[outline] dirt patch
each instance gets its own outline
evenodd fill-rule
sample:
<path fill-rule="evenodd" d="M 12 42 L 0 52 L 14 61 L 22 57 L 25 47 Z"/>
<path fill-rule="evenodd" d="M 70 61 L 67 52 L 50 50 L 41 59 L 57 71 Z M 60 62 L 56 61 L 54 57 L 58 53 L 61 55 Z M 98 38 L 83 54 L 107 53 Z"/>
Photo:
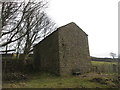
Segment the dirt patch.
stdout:
<path fill-rule="evenodd" d="M 116 78 L 103 78 L 97 77 L 99 78 L 94 78 L 89 81 L 94 82 L 107 85 L 107 86 L 112 87 L 119 88 L 120 86 L 120 81 Z"/>
<path fill-rule="evenodd" d="M 89 81 L 96 82 L 102 84 L 108 84 L 106 82 L 107 80 L 100 78 L 94 78 L 91 80 Z"/>
<path fill-rule="evenodd" d="M 24 81 L 28 79 L 26 74 L 20 73 L 22 72 L 19 72 L 15 73 L 7 73 L 3 74 L 3 82 L 11 82 L 12 83 L 20 81 Z"/>

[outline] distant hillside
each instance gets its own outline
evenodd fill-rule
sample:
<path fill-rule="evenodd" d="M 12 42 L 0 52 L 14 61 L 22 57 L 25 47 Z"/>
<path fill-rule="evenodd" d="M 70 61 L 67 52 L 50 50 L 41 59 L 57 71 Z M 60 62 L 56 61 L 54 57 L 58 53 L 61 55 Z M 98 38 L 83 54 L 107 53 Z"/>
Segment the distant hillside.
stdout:
<path fill-rule="evenodd" d="M 117 62 L 118 60 L 118 58 L 113 59 L 111 58 L 101 58 L 95 57 L 91 57 L 91 60 L 94 61 L 98 61 L 111 62 L 115 62 L 113 61 Z"/>

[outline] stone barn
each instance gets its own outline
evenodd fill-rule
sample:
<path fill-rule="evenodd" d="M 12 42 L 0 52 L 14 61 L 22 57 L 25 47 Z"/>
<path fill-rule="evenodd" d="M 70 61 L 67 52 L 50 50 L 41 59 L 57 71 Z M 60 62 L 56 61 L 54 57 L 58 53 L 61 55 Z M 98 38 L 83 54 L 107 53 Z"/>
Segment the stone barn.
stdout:
<path fill-rule="evenodd" d="M 75 72 L 80 72 L 81 74 L 87 72 L 89 72 L 91 66 L 89 50 L 88 39 L 88 35 L 80 28 L 74 23 L 73 22 L 59 28 L 55 31 L 40 42 L 34 46 L 34 65 L 36 69 L 36 70 L 49 72 L 62 76 L 66 76 L 71 75 Z"/>

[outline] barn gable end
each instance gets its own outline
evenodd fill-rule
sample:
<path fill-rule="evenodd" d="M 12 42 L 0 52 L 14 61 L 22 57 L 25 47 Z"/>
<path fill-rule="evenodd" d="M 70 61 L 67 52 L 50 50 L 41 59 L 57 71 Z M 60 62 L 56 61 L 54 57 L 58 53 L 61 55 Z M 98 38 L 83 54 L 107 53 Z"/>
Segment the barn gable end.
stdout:
<path fill-rule="evenodd" d="M 41 71 L 47 71 L 58 75 L 65 76 L 72 75 L 73 72 L 78 71 L 81 73 L 84 73 L 89 71 L 91 65 L 90 60 L 89 48 L 88 41 L 88 35 L 80 28 L 74 23 L 70 23 L 57 29 L 57 30 L 50 35 L 48 36 L 42 41 L 36 45 L 35 44 L 34 51 L 34 60 L 36 69 L 40 70 Z"/>

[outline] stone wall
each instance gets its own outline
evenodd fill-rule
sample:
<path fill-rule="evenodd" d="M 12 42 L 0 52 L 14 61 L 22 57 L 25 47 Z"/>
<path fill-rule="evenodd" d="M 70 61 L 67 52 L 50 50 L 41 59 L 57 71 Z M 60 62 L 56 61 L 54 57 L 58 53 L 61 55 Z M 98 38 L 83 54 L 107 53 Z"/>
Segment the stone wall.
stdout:
<path fill-rule="evenodd" d="M 60 71 L 61 75 L 71 75 L 72 73 L 73 72 L 78 70 L 79 72 L 80 70 L 80 73 L 88 72 L 90 69 L 91 64 L 90 61 L 90 56 L 89 52 L 88 39 L 87 34 L 75 24 L 73 23 L 71 23 L 67 25 L 58 29 L 59 33 L 59 48 L 60 64 Z"/>
<path fill-rule="evenodd" d="M 91 64 L 90 61 L 89 49 L 88 42 L 88 38 L 86 33 L 79 28 L 76 24 L 72 23 L 71 23 L 59 28 L 58 29 L 58 30 L 54 32 L 39 43 L 38 44 L 34 46 L 34 61 L 35 61 L 34 65 L 36 69 L 36 70 L 45 71 L 51 72 L 62 76 L 71 75 L 73 71 L 79 70 L 80 73 L 88 72 L 90 69 Z"/>
<path fill-rule="evenodd" d="M 2 60 L 2 71 L 3 73 L 7 73 L 20 72 L 23 70 L 23 64 L 21 60 L 14 60 L 11 59 L 7 60 Z"/>
<path fill-rule="evenodd" d="M 58 64 L 59 60 L 59 57 L 58 50 L 59 52 L 58 47 L 58 32 L 55 32 L 53 33 L 47 37 L 38 44 L 35 46 L 34 47 L 34 55 L 35 59 L 34 57 L 35 61 L 35 65 L 34 63 L 36 70 L 45 71 L 51 72 L 55 74 L 59 74 L 59 62 Z"/>
<path fill-rule="evenodd" d="M 18 60 L 14 59 L 3 59 L 2 62 L 2 72 L 5 73 L 9 73 L 22 72 L 33 72 L 34 71 L 33 66 L 33 61 L 30 59 L 27 60 L 26 64 L 23 64 L 23 60 L 18 59 L 20 60 L 16 59 Z"/>

